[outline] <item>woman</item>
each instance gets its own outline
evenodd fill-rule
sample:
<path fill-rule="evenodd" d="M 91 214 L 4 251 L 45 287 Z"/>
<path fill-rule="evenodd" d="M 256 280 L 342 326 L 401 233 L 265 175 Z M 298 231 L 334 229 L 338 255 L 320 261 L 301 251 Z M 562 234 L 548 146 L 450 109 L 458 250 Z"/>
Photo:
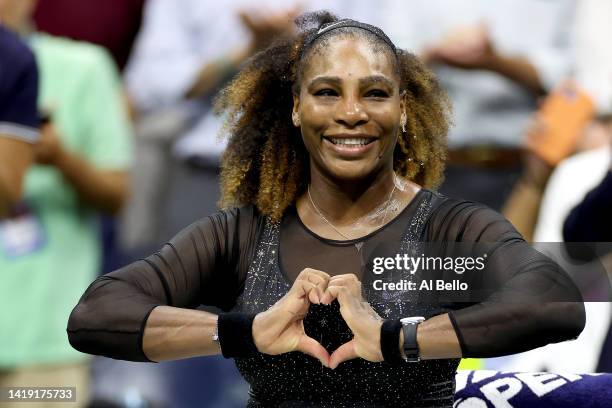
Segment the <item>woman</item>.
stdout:
<path fill-rule="evenodd" d="M 220 353 L 233 359 L 251 387 L 250 406 L 452 406 L 455 370 L 460 357 L 504 355 L 577 336 L 584 324 L 584 310 L 572 282 L 559 278 L 550 284 L 556 266 L 529 248 L 508 222 L 492 211 L 473 203 L 446 198 L 425 188 L 439 183 L 443 169 L 449 105 L 435 78 L 413 55 L 397 49 L 380 29 L 350 20 L 338 20 L 325 12 L 302 17 L 297 24 L 303 29 L 297 38 L 282 40 L 254 57 L 221 95 L 217 108 L 226 115 L 230 141 L 222 166 L 222 203 L 225 209 L 188 227 L 155 255 L 97 279 L 86 292 L 70 317 L 68 328 L 71 344 L 84 352 L 137 361 L 159 361 Z M 421 241 L 469 241 L 497 242 L 486 263 L 497 290 L 480 303 L 422 302 L 418 291 L 376 291 L 370 283 L 372 256 L 392 250 L 399 254 L 420 249 Z M 548 299 L 562 294 L 579 302 L 547 304 L 537 310 L 522 303 L 500 304 L 517 293 L 535 293 L 533 283 L 539 283 Z M 193 309 L 203 303 L 230 312 L 217 315 Z M 425 316 L 425 321 L 400 323 L 399 318 Z M 416 275 L 400 271 L 395 277 L 409 280 Z"/>

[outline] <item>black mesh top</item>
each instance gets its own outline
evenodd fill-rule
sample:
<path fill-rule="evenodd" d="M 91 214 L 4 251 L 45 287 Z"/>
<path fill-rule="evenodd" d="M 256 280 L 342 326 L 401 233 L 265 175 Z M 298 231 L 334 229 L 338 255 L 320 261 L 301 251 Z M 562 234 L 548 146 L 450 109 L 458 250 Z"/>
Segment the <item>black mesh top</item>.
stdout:
<path fill-rule="evenodd" d="M 301 223 L 294 206 L 288 210 L 280 223 L 271 222 L 251 206 L 220 211 L 187 227 L 154 255 L 96 279 L 87 290 L 72 313 L 67 327 L 71 345 L 83 352 L 134 361 L 149 361 L 142 351 L 142 338 L 146 319 L 156 305 L 166 305 L 187 308 L 209 305 L 225 310 L 253 312 L 265 310 L 283 295 L 302 269 L 309 267 L 325 271 L 331 275 L 354 273 L 362 280 L 365 298 L 383 318 L 393 318 L 418 315 L 429 317 L 448 312 L 458 336 L 464 357 L 489 357 L 509 354 L 576 337 L 584 326 L 585 318 L 580 294 L 570 279 L 555 263 L 529 246 L 507 220 L 494 211 L 476 203 L 452 199 L 423 188 L 401 213 L 383 227 L 358 240 L 340 241 L 321 238 Z M 235 361 L 241 372 L 251 385 L 253 406 L 287 402 L 328 401 L 330 392 L 338 398 L 331 406 L 340 406 L 349 400 L 355 406 L 451 406 L 454 387 L 454 374 L 458 360 L 433 360 L 393 367 L 387 364 L 353 360 L 342 364 L 338 369 L 323 371 L 314 359 L 299 352 L 278 356 L 260 356 Z M 377 278 L 390 281 L 426 279 L 428 274 L 400 272 L 378 275 L 372 273 L 372 258 L 386 254 L 431 252 L 440 257 L 455 255 L 452 243 L 486 243 L 486 269 L 468 279 L 474 293 L 440 297 L 436 291 L 377 291 L 371 285 Z M 351 336 L 337 309 L 313 305 L 305 321 L 306 332 L 332 351 Z M 424 242 L 444 243 L 431 250 Z"/>

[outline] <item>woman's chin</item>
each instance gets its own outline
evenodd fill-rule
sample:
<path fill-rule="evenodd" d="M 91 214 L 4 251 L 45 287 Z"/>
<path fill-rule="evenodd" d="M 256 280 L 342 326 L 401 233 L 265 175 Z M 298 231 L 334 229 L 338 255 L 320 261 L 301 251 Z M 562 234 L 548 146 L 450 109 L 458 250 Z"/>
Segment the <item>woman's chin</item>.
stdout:
<path fill-rule="evenodd" d="M 340 181 L 362 181 L 371 177 L 376 173 L 377 169 L 373 163 L 360 161 L 353 161 L 349 162 L 345 162 L 336 164 L 331 166 L 327 169 L 327 173 L 334 179 Z"/>

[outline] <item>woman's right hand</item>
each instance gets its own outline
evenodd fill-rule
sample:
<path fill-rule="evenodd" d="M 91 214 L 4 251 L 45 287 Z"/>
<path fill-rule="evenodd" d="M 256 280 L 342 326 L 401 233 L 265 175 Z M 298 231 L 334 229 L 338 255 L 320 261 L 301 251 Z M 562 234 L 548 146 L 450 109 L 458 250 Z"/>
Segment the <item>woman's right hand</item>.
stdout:
<path fill-rule="evenodd" d="M 324 366 L 329 366 L 329 352 L 318 342 L 305 334 L 303 321 L 311 303 L 319 304 L 327 287 L 330 276 L 324 272 L 312 269 L 306 268 L 298 276 L 288 293 L 270 308 L 264 312 L 257 314 L 253 322 L 252 331 L 254 341 L 258 351 L 265 354 L 276 355 L 293 351 L 301 351 L 321 361 Z"/>

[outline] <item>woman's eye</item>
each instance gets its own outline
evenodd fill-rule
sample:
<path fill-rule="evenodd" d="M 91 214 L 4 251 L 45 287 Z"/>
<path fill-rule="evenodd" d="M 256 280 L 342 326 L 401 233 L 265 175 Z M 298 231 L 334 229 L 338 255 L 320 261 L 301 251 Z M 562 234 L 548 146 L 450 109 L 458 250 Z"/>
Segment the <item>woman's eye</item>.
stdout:
<path fill-rule="evenodd" d="M 326 88 L 327 89 L 322 89 L 316 92 L 315 93 L 316 96 L 337 96 L 338 94 L 336 91 L 332 89 Z"/>
<path fill-rule="evenodd" d="M 367 92 L 365 96 L 367 97 L 382 98 L 386 98 L 390 95 L 385 91 L 376 89 L 377 90 L 371 90 Z"/>

